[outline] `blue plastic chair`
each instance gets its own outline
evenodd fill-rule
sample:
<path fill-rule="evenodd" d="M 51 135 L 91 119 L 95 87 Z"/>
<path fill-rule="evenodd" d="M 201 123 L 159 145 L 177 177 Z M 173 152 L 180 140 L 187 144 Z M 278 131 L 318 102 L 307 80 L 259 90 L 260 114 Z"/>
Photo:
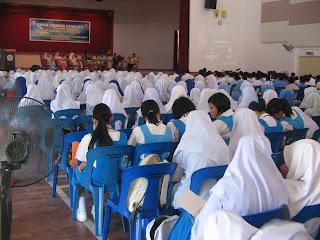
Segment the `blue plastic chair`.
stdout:
<path fill-rule="evenodd" d="M 291 131 L 285 132 L 286 140 L 286 145 L 289 145 L 295 142 L 296 141 L 303 139 L 307 138 L 306 137 L 306 133 L 307 135 L 308 128 L 303 128 L 305 129 L 296 129 Z"/>
<path fill-rule="evenodd" d="M 285 163 L 284 160 L 283 151 L 276 153 L 274 153 L 271 155 L 273 160 L 277 167 L 279 169 L 281 165 Z"/>
<path fill-rule="evenodd" d="M 85 131 L 92 132 L 93 130 L 93 128 L 92 115 L 88 115 L 86 116 L 80 116 L 76 118 L 75 118 L 74 122 L 75 124 L 75 128 L 77 132 Z"/>
<path fill-rule="evenodd" d="M 103 239 L 106 240 L 108 236 L 109 221 L 111 212 L 111 208 L 112 209 L 119 213 L 128 220 L 130 228 L 130 239 L 134 239 L 141 240 L 142 220 L 143 219 L 144 227 L 153 219 L 159 214 L 158 206 L 159 200 L 159 183 L 164 175 L 168 175 L 172 178 L 177 166 L 177 163 L 166 163 L 162 164 L 155 164 L 140 166 L 133 167 L 128 169 L 124 171 L 122 175 L 121 186 L 121 192 L 120 196 L 115 197 L 108 199 L 106 208 L 105 213 L 105 218 L 103 230 Z M 141 212 L 136 215 L 132 222 L 131 216 L 131 212 L 127 208 L 127 203 L 128 193 L 132 182 L 136 179 L 142 177 L 148 179 L 148 185 L 144 196 L 144 200 Z"/>
<path fill-rule="evenodd" d="M 43 101 L 50 109 L 50 104 L 52 100 L 43 100 Z"/>
<path fill-rule="evenodd" d="M 265 136 L 270 140 L 272 151 L 273 153 L 277 153 L 279 152 L 279 148 L 283 140 L 284 140 L 285 132 L 275 132 L 271 133 L 265 133 Z"/>
<path fill-rule="evenodd" d="M 55 113 L 56 116 L 60 119 L 62 117 L 67 118 L 74 119 L 79 116 L 81 116 L 81 111 L 82 113 L 81 109 L 67 109 L 63 110 L 60 110 L 56 112 Z"/>
<path fill-rule="evenodd" d="M 220 165 L 222 166 L 218 166 L 203 168 L 196 171 L 192 174 L 191 181 L 190 190 L 196 194 L 197 194 L 200 187 L 203 182 L 209 179 L 215 179 L 216 181 L 220 180 L 223 176 L 228 166 L 229 165 Z"/>
<path fill-rule="evenodd" d="M 300 223 L 304 223 L 311 219 L 318 217 L 320 217 L 320 204 L 316 204 L 318 205 L 307 206 L 302 209 L 296 216 L 291 219 L 291 221 L 299 222 Z M 319 228 L 315 238 L 313 239 L 320 240 L 320 228 Z"/>
<path fill-rule="evenodd" d="M 166 115 L 166 118 L 164 122 L 162 123 L 167 124 L 169 121 L 170 123 L 170 120 L 174 119 L 173 113 L 170 113 Z"/>
<path fill-rule="evenodd" d="M 24 77 L 20 76 L 16 78 L 16 81 L 19 85 L 21 89 L 21 96 L 24 96 L 27 92 L 26 79 Z"/>
<path fill-rule="evenodd" d="M 173 155 L 176 144 L 173 142 L 158 142 L 160 143 L 155 143 L 143 144 L 135 146 L 134 151 L 133 158 L 131 166 L 138 166 L 140 162 L 140 156 L 144 154 L 158 154 L 161 160 L 167 159 L 169 162 L 172 158 L 172 154 Z M 169 152 L 169 157 L 168 155 Z"/>
<path fill-rule="evenodd" d="M 126 116 L 125 116 L 122 114 L 113 114 L 114 120 L 112 121 L 112 125 L 111 123 L 113 129 L 115 129 L 115 122 L 120 121 L 121 121 L 121 129 L 124 129 L 125 128 L 125 124 Z"/>
<path fill-rule="evenodd" d="M 73 206 L 73 187 L 71 183 L 71 181 L 73 174 L 73 168 L 69 167 L 66 162 L 68 149 L 72 142 L 80 142 L 81 140 L 88 132 L 77 132 L 73 133 L 65 134 L 64 139 L 64 144 L 62 156 L 61 163 L 60 162 L 56 168 L 55 168 L 53 177 L 52 198 L 54 198 L 55 197 L 57 180 L 58 177 L 59 169 L 60 168 L 66 171 L 67 173 L 68 178 L 69 182 L 69 187 L 70 207 L 72 210 Z"/>
<path fill-rule="evenodd" d="M 304 97 L 304 92 L 305 88 L 308 88 L 306 87 L 299 87 L 299 91 L 298 91 L 296 100 L 302 101 Z"/>
<path fill-rule="evenodd" d="M 127 139 L 129 139 L 132 133 L 133 129 L 129 128 L 125 129 L 121 129 L 118 131 L 125 133 L 127 137 Z"/>
<path fill-rule="evenodd" d="M 135 123 L 136 115 L 137 114 L 136 111 L 140 108 L 138 107 L 131 107 L 129 108 L 125 108 L 125 110 L 128 115 L 129 119 L 128 118 L 128 123 L 127 128 L 132 128 Z"/>
<path fill-rule="evenodd" d="M 295 94 L 293 90 L 289 89 L 283 89 L 280 93 L 279 98 L 282 99 L 284 98 L 287 99 L 291 106 L 294 106 Z"/>
<path fill-rule="evenodd" d="M 254 88 L 258 96 L 259 96 L 262 91 L 261 90 L 261 86 L 254 86 Z"/>
<path fill-rule="evenodd" d="M 129 145 L 123 146 L 112 146 L 100 147 L 89 150 L 87 154 L 87 160 L 85 180 L 81 185 L 92 192 L 95 209 L 95 232 L 96 236 L 101 236 L 102 234 L 103 215 L 104 195 L 105 192 L 109 192 L 111 196 L 116 196 L 119 194 L 118 181 L 118 174 L 119 166 L 124 156 L 131 156 L 132 151 L 133 147 Z M 105 174 L 102 186 L 97 186 L 93 185 L 91 180 L 92 178 L 93 165 L 96 160 L 99 161 L 105 161 L 103 172 L 105 172 Z M 76 184 L 75 187 L 73 203 L 72 220 L 76 219 L 79 197 L 80 184 Z"/>
<path fill-rule="evenodd" d="M 275 91 L 276 91 L 279 97 L 280 93 L 280 92 L 286 87 L 275 87 Z"/>
<path fill-rule="evenodd" d="M 320 116 L 315 116 L 311 118 L 314 120 L 312 121 L 315 121 L 320 128 Z"/>
<path fill-rule="evenodd" d="M 271 220 L 276 218 L 276 219 L 280 218 L 282 211 L 288 206 L 284 205 L 280 207 L 275 209 L 262 212 L 254 214 L 243 216 L 242 217 L 250 224 L 255 227 L 259 228 L 264 224 L 270 221 Z"/>
<path fill-rule="evenodd" d="M 59 121 L 62 127 L 62 128 L 69 127 L 70 131 L 70 133 L 72 133 L 74 129 L 74 120 L 69 118 L 60 118 Z"/>
<path fill-rule="evenodd" d="M 315 131 L 313 135 L 312 139 L 319 142 L 320 144 L 320 129 L 319 129 Z"/>

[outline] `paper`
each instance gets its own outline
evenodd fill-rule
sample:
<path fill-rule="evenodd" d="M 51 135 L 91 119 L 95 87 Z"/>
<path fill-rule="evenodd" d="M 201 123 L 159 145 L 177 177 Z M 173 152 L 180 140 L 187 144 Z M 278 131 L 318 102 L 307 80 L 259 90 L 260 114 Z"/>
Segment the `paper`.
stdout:
<path fill-rule="evenodd" d="M 199 213 L 205 204 L 207 202 L 187 188 L 179 198 L 176 203 L 182 208 L 189 212 L 193 217 L 196 217 Z"/>

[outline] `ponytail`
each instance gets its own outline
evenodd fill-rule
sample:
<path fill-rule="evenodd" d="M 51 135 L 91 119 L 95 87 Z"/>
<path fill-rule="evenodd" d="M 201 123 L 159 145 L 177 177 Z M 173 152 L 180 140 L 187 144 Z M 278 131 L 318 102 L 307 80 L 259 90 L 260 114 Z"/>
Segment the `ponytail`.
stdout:
<path fill-rule="evenodd" d="M 286 98 L 281 98 L 283 99 L 279 99 L 282 101 L 282 105 L 283 111 L 286 116 L 291 117 L 293 114 L 292 109 L 290 104 Z"/>
<path fill-rule="evenodd" d="M 141 106 L 141 109 L 143 118 L 147 118 L 149 123 L 151 123 L 155 125 L 158 125 L 160 121 L 157 117 L 157 114 L 160 112 L 158 104 L 153 100 L 148 100 L 144 102 L 143 102 Z"/>
<path fill-rule="evenodd" d="M 263 98 L 258 98 L 257 100 L 250 103 L 248 107 L 250 109 L 254 111 L 256 111 L 260 113 L 266 111 L 266 106 L 265 102 Z"/>
<path fill-rule="evenodd" d="M 106 146 L 112 146 L 113 142 L 108 132 L 107 124 L 109 123 L 110 119 L 112 116 L 112 114 L 108 106 L 102 103 L 97 105 L 96 105 L 93 110 L 93 115 L 92 117 L 96 119 L 98 122 L 98 124 L 93 132 L 92 137 L 92 138 L 89 144 L 88 149 L 89 150 L 93 148 L 96 141 L 98 141 L 98 145 L 99 147 Z"/>

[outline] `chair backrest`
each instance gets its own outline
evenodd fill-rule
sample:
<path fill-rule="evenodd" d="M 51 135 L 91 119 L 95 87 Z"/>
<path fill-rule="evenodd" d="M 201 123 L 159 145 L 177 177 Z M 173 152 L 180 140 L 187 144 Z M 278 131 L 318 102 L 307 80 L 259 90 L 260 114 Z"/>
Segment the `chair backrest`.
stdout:
<path fill-rule="evenodd" d="M 102 170 L 105 174 L 104 179 L 104 188 L 109 192 L 113 192 L 117 189 L 118 179 L 118 174 L 119 166 L 122 161 L 124 156 L 128 156 L 130 158 L 132 153 L 133 147 L 129 145 L 122 146 L 109 146 L 93 148 L 87 152 L 87 162 L 86 169 L 87 173 L 85 177 L 85 181 L 84 186 L 90 186 L 91 184 L 93 165 L 94 162 L 97 161 L 97 167 L 102 168 Z"/>
<path fill-rule="evenodd" d="M 299 87 L 299 90 L 297 94 L 297 98 L 296 99 L 300 101 L 302 101 L 304 97 L 304 92 L 305 88 L 308 88 L 306 87 Z"/>
<path fill-rule="evenodd" d="M 284 138 L 285 134 L 285 132 L 275 132 L 271 133 L 265 133 L 265 136 L 270 140 L 272 151 L 273 153 L 277 153 L 279 152 L 279 148 Z"/>
<path fill-rule="evenodd" d="M 264 224 L 275 218 L 280 218 L 280 216 L 283 210 L 286 206 L 287 205 L 284 205 L 280 207 L 275 209 L 266 211 L 259 213 L 249 215 L 245 216 L 242 216 L 248 223 L 255 227 L 259 228 Z"/>
<path fill-rule="evenodd" d="M 135 112 L 140 108 L 138 107 L 131 107 L 129 108 L 125 108 L 126 113 L 129 115 L 128 124 L 127 128 L 131 128 L 134 125 L 135 121 L 135 117 L 137 113 Z"/>
<path fill-rule="evenodd" d="M 80 142 L 83 137 L 90 132 L 74 132 L 72 133 L 71 133 L 64 135 L 64 144 L 62 156 L 61 165 L 60 163 L 61 168 L 66 169 L 67 167 L 66 162 L 68 150 L 69 146 L 73 143 L 71 142 Z"/>
<path fill-rule="evenodd" d="M 60 118 L 59 121 L 63 129 L 65 129 L 65 127 L 69 127 L 70 132 L 73 132 L 74 128 L 74 120 L 69 118 Z"/>
<path fill-rule="evenodd" d="M 314 120 L 312 121 L 315 121 L 320 128 L 320 116 L 315 116 L 311 118 Z"/>
<path fill-rule="evenodd" d="M 307 135 L 308 128 L 303 128 L 305 129 L 296 129 L 291 131 L 285 132 L 286 140 L 286 145 L 289 145 L 295 142 L 296 141 L 303 139 L 307 138 L 306 137 L 306 133 Z"/>
<path fill-rule="evenodd" d="M 218 166 L 203 168 L 196 171 L 192 174 L 191 181 L 190 190 L 197 194 L 200 187 L 203 182 L 209 179 L 214 179 L 217 181 L 222 178 L 228 166 L 229 165 L 220 165 L 222 166 Z"/>
<path fill-rule="evenodd" d="M 113 114 L 114 120 L 112 121 L 112 125 L 111 123 L 113 129 L 115 129 L 115 122 L 120 120 L 122 125 L 121 128 L 122 129 L 124 129 L 125 125 L 124 127 L 125 124 L 126 116 L 125 116 L 122 114 Z"/>
<path fill-rule="evenodd" d="M 320 204 L 316 204 L 318 205 L 307 206 L 302 209 L 296 216 L 291 219 L 293 221 L 297 222 L 304 223 L 309 220 L 313 218 L 320 217 Z"/>
<path fill-rule="evenodd" d="M 81 116 L 81 110 L 79 109 L 66 109 L 64 110 L 60 110 L 55 112 L 55 115 L 59 118 L 63 117 L 73 119 L 76 117 Z"/>
<path fill-rule="evenodd" d="M 315 131 L 313 135 L 312 139 L 319 142 L 320 144 L 320 129 L 319 129 Z"/>
<path fill-rule="evenodd" d="M 167 113 L 166 119 L 164 123 L 167 124 L 169 121 L 170 123 L 170 120 L 174 119 L 173 113 L 169 113 L 168 115 Z"/>
<path fill-rule="evenodd" d="M 285 87 L 276 87 L 275 90 L 277 93 L 279 97 L 280 93 L 284 88 Z"/>
<path fill-rule="evenodd" d="M 154 217 L 158 215 L 159 192 L 159 183 L 163 176 L 168 175 L 172 178 L 177 166 L 177 163 L 165 163 L 161 164 L 154 164 L 132 167 L 125 170 L 122 175 L 121 186 L 121 191 L 119 203 L 119 207 L 124 208 L 122 209 L 127 209 L 127 200 L 128 194 L 131 184 L 135 179 L 140 178 L 146 178 L 148 181 L 148 185 L 145 194 L 143 205 L 141 212 L 142 218 L 149 217 L 147 216 Z"/>
<path fill-rule="evenodd" d="M 173 155 L 173 152 L 175 147 L 175 143 L 173 142 L 161 142 L 159 143 L 155 143 L 143 144 L 136 146 L 135 145 L 134 151 L 133 158 L 131 166 L 136 166 L 139 164 L 140 160 L 140 156 L 143 154 L 158 154 L 161 160 L 164 160 L 164 158 L 168 158 L 170 159 L 171 155 Z M 169 153 L 171 154 L 167 157 L 167 154 L 165 153 Z"/>
<path fill-rule="evenodd" d="M 121 129 L 118 131 L 125 133 L 127 137 L 127 139 L 129 139 L 132 133 L 133 129 L 129 128 L 125 129 Z"/>
<path fill-rule="evenodd" d="M 93 128 L 92 115 L 89 115 L 85 116 L 81 116 L 77 117 L 74 121 L 75 123 L 75 127 L 77 132 L 85 131 L 92 132 L 93 130 Z"/>

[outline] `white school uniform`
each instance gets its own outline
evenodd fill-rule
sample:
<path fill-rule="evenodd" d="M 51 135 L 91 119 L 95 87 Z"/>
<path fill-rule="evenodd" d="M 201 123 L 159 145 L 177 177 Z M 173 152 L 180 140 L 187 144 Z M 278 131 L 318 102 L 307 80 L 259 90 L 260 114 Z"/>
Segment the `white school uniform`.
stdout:
<path fill-rule="evenodd" d="M 305 88 L 304 91 L 304 97 L 299 107 L 302 108 L 307 108 L 307 104 L 306 102 L 308 95 L 316 91 L 317 89 L 314 87 L 307 87 L 309 88 Z"/>
<path fill-rule="evenodd" d="M 179 136 L 179 132 L 177 128 L 176 127 L 173 122 L 172 123 L 171 121 L 167 123 L 167 127 L 168 125 L 171 129 L 173 134 L 173 140 L 174 142 L 178 142 L 180 140 Z M 185 124 L 186 124 L 187 120 L 187 118 L 188 114 L 186 114 L 179 119 L 180 120 Z"/>
<path fill-rule="evenodd" d="M 313 93 L 309 94 L 306 100 L 306 105 L 307 109 L 303 112 L 309 116 L 309 117 L 320 116 L 320 95 L 316 93 Z"/>
<path fill-rule="evenodd" d="M 196 171 L 202 168 L 229 164 L 231 160 L 231 154 L 227 146 L 221 137 L 212 125 L 211 120 L 207 112 L 200 110 L 196 110 L 189 113 L 186 125 L 186 129 L 174 154 L 173 161 L 178 163 L 177 169 L 173 177 L 174 182 L 180 181 L 175 187 L 173 191 L 174 196 L 172 205 L 176 208 L 180 208 L 176 203 L 177 199 L 181 196 L 185 189 L 190 188 L 192 174 Z M 201 188 L 199 195 L 205 199 L 209 198 L 209 189 L 215 184 L 214 180 L 206 182 Z"/>
<path fill-rule="evenodd" d="M 242 216 L 261 212 L 277 208 L 288 203 L 288 194 L 287 187 L 281 175 L 271 157 L 272 152 L 269 139 L 262 134 L 250 134 L 241 138 L 236 152 L 222 179 L 210 190 L 210 197 L 196 218 L 191 233 L 191 240 L 203 239 L 204 230 L 207 219 L 217 210 L 226 209 L 235 211 Z"/>
<path fill-rule="evenodd" d="M 276 127 L 277 125 L 277 121 L 271 116 L 267 113 L 265 113 L 261 115 L 259 119 L 261 119 L 265 121 L 269 127 Z M 265 128 L 259 121 L 260 125 L 260 126 L 263 132 L 265 132 Z"/>
<path fill-rule="evenodd" d="M 215 128 L 222 138 L 223 139 L 225 140 L 230 138 L 231 137 L 232 129 L 230 130 L 228 126 L 224 121 L 217 119 L 212 123 Z M 233 113 L 232 109 L 228 109 L 228 110 L 222 113 L 220 117 L 225 116 L 223 117 L 228 117 L 232 115 Z"/>

